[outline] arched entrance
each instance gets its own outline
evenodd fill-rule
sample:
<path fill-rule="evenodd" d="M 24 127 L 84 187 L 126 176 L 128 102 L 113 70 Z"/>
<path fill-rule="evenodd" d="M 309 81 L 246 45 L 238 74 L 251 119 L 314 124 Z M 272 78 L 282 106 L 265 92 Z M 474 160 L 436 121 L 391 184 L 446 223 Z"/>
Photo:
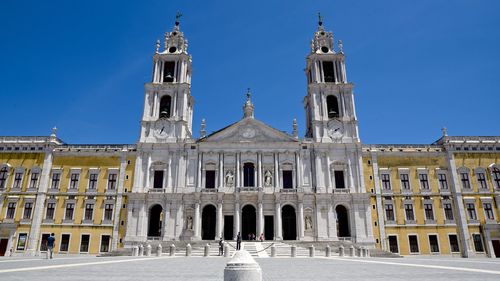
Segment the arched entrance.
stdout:
<path fill-rule="evenodd" d="M 247 205 L 243 207 L 242 212 L 242 239 L 247 240 L 248 240 L 249 236 L 247 235 L 251 234 L 255 234 L 256 236 L 260 235 L 256 233 L 256 209 L 251 205 Z"/>
<path fill-rule="evenodd" d="M 283 240 L 296 240 L 297 238 L 296 223 L 296 215 L 294 207 L 290 206 L 291 205 L 287 205 L 282 208 L 282 230 Z"/>
<path fill-rule="evenodd" d="M 157 204 L 150 208 L 149 215 L 148 236 L 149 237 L 161 237 L 162 224 L 163 220 L 163 213 L 162 206 Z"/>
<path fill-rule="evenodd" d="M 201 237 L 202 235 L 202 240 L 215 240 L 216 222 L 216 208 L 212 205 L 208 205 L 203 208 L 202 215 L 202 229 Z"/>
<path fill-rule="evenodd" d="M 334 209 L 336 210 L 337 218 L 337 233 L 338 237 L 351 237 L 350 233 L 349 218 L 348 210 L 344 206 L 340 205 L 339 205 Z"/>

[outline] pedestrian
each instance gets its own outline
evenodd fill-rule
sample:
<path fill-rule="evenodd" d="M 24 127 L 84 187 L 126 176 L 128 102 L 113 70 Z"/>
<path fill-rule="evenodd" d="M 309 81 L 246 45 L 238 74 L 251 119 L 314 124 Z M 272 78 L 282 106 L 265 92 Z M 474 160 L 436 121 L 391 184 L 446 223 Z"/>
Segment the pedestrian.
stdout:
<path fill-rule="evenodd" d="M 256 236 L 253 232 L 252 235 L 252 240 L 256 240 Z"/>
<path fill-rule="evenodd" d="M 241 234 L 239 231 L 236 238 L 236 250 L 240 250 L 241 248 Z"/>
<path fill-rule="evenodd" d="M 52 233 L 51 234 L 47 239 L 46 243 L 47 249 L 47 258 L 49 259 L 53 259 L 53 251 L 55 243 L 55 235 L 56 234 Z"/>
<path fill-rule="evenodd" d="M 262 232 L 259 237 L 259 241 L 262 242 L 264 241 L 264 236 Z"/>
<path fill-rule="evenodd" d="M 224 250 L 224 242 L 222 237 L 220 237 L 219 246 L 219 256 L 222 256 L 224 253 L 223 254 Z"/>
<path fill-rule="evenodd" d="M 247 240 L 251 240 L 252 236 L 251 233 L 248 233 L 247 238 Z"/>

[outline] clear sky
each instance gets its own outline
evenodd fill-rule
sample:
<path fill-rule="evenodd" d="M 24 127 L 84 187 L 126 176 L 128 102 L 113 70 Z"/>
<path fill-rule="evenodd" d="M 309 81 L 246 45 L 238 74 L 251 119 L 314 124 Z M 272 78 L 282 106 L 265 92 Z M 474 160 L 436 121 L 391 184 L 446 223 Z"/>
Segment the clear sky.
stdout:
<path fill-rule="evenodd" d="M 447 126 L 449 135 L 500 135 L 499 115 L 500 87 L 500 0 L 421 0 L 417 1 L 387 0 L 348 1 L 326 0 L 291 1 L 258 0 L 246 1 L 28 1 L 5 0 L 0 2 L 0 102 L 1 116 L 0 135 L 49 135 L 53 125 L 58 127 L 58 136 L 68 143 L 136 143 L 143 104 L 143 84 L 150 81 L 155 41 L 172 28 L 176 10 L 182 13 L 181 28 L 189 40 L 189 51 L 193 58 L 192 94 L 195 100 L 194 137 L 198 136 L 200 119 L 206 118 L 208 132 L 215 131 L 241 118 L 246 87 L 252 88 L 256 118 L 276 128 L 291 132 L 293 117 L 298 119 L 300 135 L 304 135 L 305 117 L 302 100 L 306 93 L 305 58 L 309 51 L 309 42 L 317 26 L 317 12 L 321 11 L 326 29 L 333 31 L 335 40 L 342 39 L 347 59 L 347 78 L 354 84 L 361 139 L 365 143 L 430 143 L 441 137 L 440 127 Z"/>

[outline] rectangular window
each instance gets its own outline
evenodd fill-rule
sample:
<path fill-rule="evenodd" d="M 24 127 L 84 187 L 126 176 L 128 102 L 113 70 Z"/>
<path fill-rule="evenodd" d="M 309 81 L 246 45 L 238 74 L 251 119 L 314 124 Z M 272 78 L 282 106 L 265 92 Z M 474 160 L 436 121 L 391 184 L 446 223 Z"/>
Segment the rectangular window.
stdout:
<path fill-rule="evenodd" d="M 390 180 L 390 175 L 388 174 L 381 174 L 382 188 L 386 190 L 390 190 L 391 189 Z"/>
<path fill-rule="evenodd" d="M 159 189 L 163 188 L 163 181 L 164 171 L 162 170 L 155 170 L 154 173 L 154 183 L 153 188 L 157 188 Z"/>
<path fill-rule="evenodd" d="M 487 189 L 488 188 L 487 185 L 485 173 L 481 173 L 483 172 L 476 174 L 478 182 L 479 188 L 483 189 Z"/>
<path fill-rule="evenodd" d="M 450 246 L 451 252 L 460 252 L 459 243 L 458 244 L 458 239 L 457 235 L 453 234 L 450 234 L 449 237 Z"/>
<path fill-rule="evenodd" d="M 492 173 L 492 177 L 494 184 L 495 188 L 500 188 L 500 170 L 495 167 L 495 169 L 494 167 Z"/>
<path fill-rule="evenodd" d="M 324 82 L 335 82 L 334 69 L 334 65 L 332 61 L 324 61 L 322 62 L 324 77 Z"/>
<path fill-rule="evenodd" d="M 37 172 L 32 172 L 31 175 L 30 183 L 29 188 L 36 188 L 38 187 L 39 173 Z"/>
<path fill-rule="evenodd" d="M 394 214 L 393 205 L 391 204 L 387 204 L 385 205 L 386 219 L 388 221 L 394 221 Z"/>
<path fill-rule="evenodd" d="M 495 219 L 491 203 L 484 203 L 483 206 L 484 211 L 486 219 L 489 220 L 493 220 Z"/>
<path fill-rule="evenodd" d="M 409 175 L 407 174 L 402 174 L 400 175 L 401 181 L 401 185 L 402 189 L 409 190 L 410 188 Z"/>
<path fill-rule="evenodd" d="M 101 237 L 101 241 L 100 252 L 108 252 L 109 250 L 110 236 L 108 235 L 102 235 Z"/>
<path fill-rule="evenodd" d="M 98 174 L 96 173 L 91 173 L 89 176 L 89 182 L 88 189 L 92 189 L 93 190 L 97 189 Z"/>
<path fill-rule="evenodd" d="M 472 188 L 470 186 L 469 177 L 468 173 L 464 172 L 461 172 L 460 175 L 462 186 L 463 189 L 468 189 Z"/>
<path fill-rule="evenodd" d="M 416 219 L 414 218 L 413 205 L 411 204 L 406 204 L 404 205 L 405 207 L 406 220 L 408 221 L 413 221 Z"/>
<path fill-rule="evenodd" d="M 9 202 L 7 207 L 6 218 L 7 219 L 14 219 L 17 202 Z"/>
<path fill-rule="evenodd" d="M 418 237 L 415 235 L 410 235 L 408 236 L 409 240 L 410 248 L 410 253 L 417 253 L 419 252 Z"/>
<path fill-rule="evenodd" d="M 438 177 L 440 188 L 441 189 L 447 190 L 448 189 L 447 180 L 446 174 L 438 174 Z"/>
<path fill-rule="evenodd" d="M 94 204 L 88 203 L 87 205 L 86 203 L 85 211 L 84 220 L 86 220 L 88 221 L 93 219 L 93 210 Z"/>
<path fill-rule="evenodd" d="M 452 208 L 452 204 L 450 203 L 444 203 L 443 206 L 445 214 L 445 219 L 450 221 L 454 220 L 453 210 Z"/>
<path fill-rule="evenodd" d="M 109 221 L 110 221 L 114 218 L 112 218 L 113 212 L 113 204 L 105 204 L 104 220 Z"/>
<path fill-rule="evenodd" d="M 470 220 L 477 220 L 477 216 L 476 214 L 475 207 L 474 203 L 467 203 L 466 206 L 467 211 L 469 219 Z"/>
<path fill-rule="evenodd" d="M 20 251 L 24 251 L 26 247 L 27 241 L 27 233 L 20 233 L 18 236 L 18 238 L 16 250 Z"/>
<path fill-rule="evenodd" d="M 40 244 L 40 251 L 43 252 L 47 251 L 47 240 L 50 235 L 51 234 L 42 234 Z"/>
<path fill-rule="evenodd" d="M 61 174 L 59 173 L 54 173 L 53 172 L 52 177 L 51 189 L 58 189 L 59 187 L 60 180 Z"/>
<path fill-rule="evenodd" d="M 16 172 L 14 176 L 14 180 L 13 187 L 15 189 L 19 189 L 21 188 L 23 173 L 21 172 Z"/>
<path fill-rule="evenodd" d="M 428 175 L 426 174 L 419 174 L 419 178 L 420 184 L 422 189 L 427 190 L 429 189 Z"/>
<path fill-rule="evenodd" d="M 425 216 L 426 220 L 434 220 L 433 207 L 434 206 L 430 203 L 426 204 L 424 204 L 424 206 Z"/>
<path fill-rule="evenodd" d="M 55 219 L 54 218 L 55 208 L 55 203 L 47 203 L 46 215 L 46 219 L 51 220 Z"/>
<path fill-rule="evenodd" d="M 60 252 L 67 252 L 69 250 L 70 234 L 63 234 L 61 235 Z"/>
<path fill-rule="evenodd" d="M 345 171 L 334 171 L 335 184 L 335 188 L 338 189 L 345 189 L 344 172 Z"/>
<path fill-rule="evenodd" d="M 6 183 L 8 176 L 8 171 L 6 167 L 3 167 L 0 171 L 0 189 L 4 189 L 6 185 Z"/>
<path fill-rule="evenodd" d="M 73 220 L 74 207 L 74 203 L 67 203 L 66 205 L 65 216 L 65 220 Z"/>
<path fill-rule="evenodd" d="M 292 170 L 284 170 L 282 171 L 283 181 L 283 188 L 286 189 L 292 189 L 293 187 L 293 175 Z"/>
<path fill-rule="evenodd" d="M 80 252 L 83 253 L 87 253 L 89 252 L 90 236 L 91 235 L 86 234 L 82 234 L 81 237 L 80 248 Z"/>
<path fill-rule="evenodd" d="M 439 246 L 438 239 L 437 235 L 429 235 L 429 239 L 430 249 L 431 253 L 439 253 Z"/>
<path fill-rule="evenodd" d="M 206 170 L 205 173 L 205 188 L 209 189 L 213 189 L 215 188 L 215 184 L 216 176 L 215 170 Z"/>
<path fill-rule="evenodd" d="M 32 207 L 33 209 L 33 203 L 31 202 L 26 202 L 24 206 L 23 219 L 31 219 Z"/>
<path fill-rule="evenodd" d="M 117 179 L 117 174 L 115 173 L 110 173 L 108 176 L 108 184 L 107 189 L 110 190 L 114 190 L 116 189 Z"/>
<path fill-rule="evenodd" d="M 389 248 L 390 252 L 395 253 L 399 253 L 398 243 L 397 238 L 397 236 L 389 236 L 388 239 L 389 244 Z"/>
<path fill-rule="evenodd" d="M 481 236 L 480 234 L 472 234 L 473 238 L 475 250 L 477 252 L 484 252 L 484 249 Z"/>
<path fill-rule="evenodd" d="M 79 173 L 72 173 L 70 177 L 70 187 L 68 188 L 73 189 L 78 189 L 79 175 Z"/>

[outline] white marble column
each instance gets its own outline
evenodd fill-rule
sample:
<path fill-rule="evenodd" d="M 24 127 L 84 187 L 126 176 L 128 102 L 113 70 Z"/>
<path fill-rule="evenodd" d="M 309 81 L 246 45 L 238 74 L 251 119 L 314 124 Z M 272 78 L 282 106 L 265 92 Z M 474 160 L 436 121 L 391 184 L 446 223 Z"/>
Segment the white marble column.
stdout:
<path fill-rule="evenodd" d="M 168 160 L 167 175 L 166 184 L 166 188 L 168 188 L 172 187 L 172 158 L 173 156 L 170 152 L 168 155 Z M 169 190 L 168 192 L 170 192 Z"/>
<path fill-rule="evenodd" d="M 200 232 L 201 234 L 200 227 L 200 204 L 198 201 L 195 203 L 194 224 L 194 238 L 197 239 L 201 239 L 201 237 Z"/>
<path fill-rule="evenodd" d="M 295 153 L 295 163 L 296 169 L 295 167 L 296 173 L 296 188 L 298 188 L 302 186 L 301 177 L 300 159 L 300 151 Z"/>
<path fill-rule="evenodd" d="M 169 225 L 171 217 L 170 213 L 171 211 L 171 203 L 170 203 L 165 200 L 163 211 L 163 215 L 162 236 L 162 240 L 167 241 L 171 240 L 172 236 L 169 232 Z"/>
<path fill-rule="evenodd" d="M 224 186 L 224 157 L 223 153 L 219 153 L 219 176 L 218 187 L 221 188 Z"/>
<path fill-rule="evenodd" d="M 237 233 L 240 232 L 240 203 L 238 198 L 236 202 L 235 201 L 234 218 L 234 228 L 233 235 L 235 240 L 236 240 Z"/>
<path fill-rule="evenodd" d="M 222 228 L 223 230 L 222 224 L 223 226 L 223 214 L 222 210 L 223 206 L 223 201 L 221 200 L 220 199 L 217 203 L 217 210 L 216 229 L 216 239 L 220 237 L 223 237 L 223 233 Z"/>
<path fill-rule="evenodd" d="M 262 201 L 259 201 L 258 204 L 258 210 L 257 219 L 258 227 L 256 236 L 258 237 L 260 234 L 264 232 L 264 220 L 263 209 L 263 205 Z"/>
<path fill-rule="evenodd" d="M 257 157 L 258 161 L 257 174 L 257 185 L 258 187 L 262 187 L 262 153 L 260 152 L 258 152 Z"/>
<path fill-rule="evenodd" d="M 282 231 L 281 212 L 281 205 L 280 201 L 276 201 L 275 206 L 275 240 L 282 240 Z"/>
<path fill-rule="evenodd" d="M 329 153 L 326 153 L 325 159 L 326 163 L 326 175 L 325 182 L 326 180 L 327 193 L 331 193 L 335 187 L 334 182 L 332 179 L 332 173 L 330 165 L 330 157 Z"/>
<path fill-rule="evenodd" d="M 279 190 L 279 153 L 276 152 L 274 155 L 274 190 L 275 192 L 279 192 L 280 188 Z"/>
<path fill-rule="evenodd" d="M 320 152 L 316 152 L 315 159 L 315 164 L 314 171 L 316 183 L 317 192 L 321 192 L 323 188 L 323 183 L 321 179 L 322 170 L 321 159 L 319 153 Z"/>
<path fill-rule="evenodd" d="M 353 155 L 349 153 L 347 154 L 347 158 L 348 164 L 347 162 L 348 168 L 348 172 L 349 186 L 347 187 L 350 191 L 351 192 L 355 192 L 354 187 L 354 183 L 353 170 L 351 158 Z"/>
<path fill-rule="evenodd" d="M 304 211 L 303 202 L 299 200 L 298 205 L 297 226 L 298 230 L 298 239 L 301 240 L 304 238 Z"/>
<path fill-rule="evenodd" d="M 236 159 L 235 176 L 235 187 L 240 187 L 240 166 L 241 168 L 240 161 L 240 153 L 236 153 Z"/>
<path fill-rule="evenodd" d="M 197 179 L 197 184 L 198 190 L 200 190 L 202 186 L 202 160 L 203 154 L 201 151 L 198 156 Z"/>
<path fill-rule="evenodd" d="M 150 184 L 151 178 L 151 165 L 152 161 L 151 157 L 151 153 L 148 153 L 147 157 L 146 172 L 146 191 L 150 188 L 151 188 Z"/>

